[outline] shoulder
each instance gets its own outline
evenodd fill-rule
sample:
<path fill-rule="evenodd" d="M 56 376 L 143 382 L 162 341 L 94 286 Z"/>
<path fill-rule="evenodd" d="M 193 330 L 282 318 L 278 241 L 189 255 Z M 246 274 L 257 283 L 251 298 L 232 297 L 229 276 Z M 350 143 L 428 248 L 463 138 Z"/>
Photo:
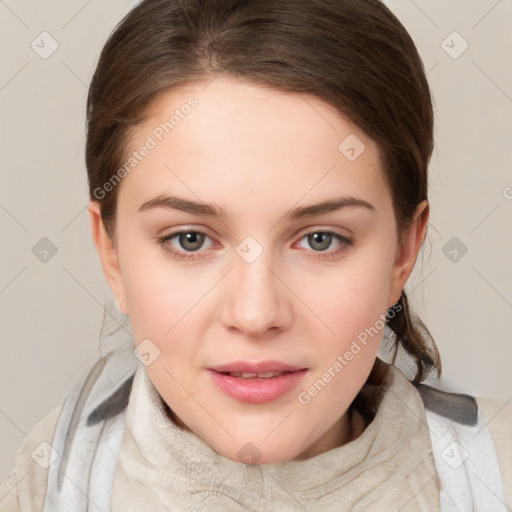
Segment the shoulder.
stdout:
<path fill-rule="evenodd" d="M 501 474 L 507 506 L 512 507 L 512 400 L 505 402 L 485 397 L 476 397 L 479 408 L 484 418 L 495 448 L 497 459 Z"/>
<path fill-rule="evenodd" d="M 53 409 L 34 426 L 16 451 L 15 466 L 7 478 L 0 485 L 0 512 L 23 512 L 27 511 L 36 512 L 42 510 L 46 489 L 48 474 L 48 468 L 57 454 L 53 451 L 51 445 L 57 422 L 62 408 L 62 403 Z"/>
<path fill-rule="evenodd" d="M 0 512 L 18 512 L 19 508 L 19 503 L 17 489 L 17 483 L 16 472 L 14 468 L 4 481 L 0 482 Z"/>
<path fill-rule="evenodd" d="M 487 397 L 477 396 L 475 398 L 479 407 L 487 422 L 489 429 L 497 433 L 507 433 L 509 442 L 511 441 L 512 427 L 512 399 L 507 402 L 504 402 Z"/>

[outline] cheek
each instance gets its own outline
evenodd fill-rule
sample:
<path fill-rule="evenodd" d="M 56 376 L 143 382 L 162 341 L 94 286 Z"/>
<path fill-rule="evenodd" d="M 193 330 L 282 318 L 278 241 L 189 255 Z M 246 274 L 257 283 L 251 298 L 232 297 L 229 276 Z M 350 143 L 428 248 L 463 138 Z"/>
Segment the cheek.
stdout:
<path fill-rule="evenodd" d="M 346 333 L 343 337 L 356 335 L 360 331 L 374 324 L 380 314 L 385 313 L 386 309 L 392 272 L 392 257 L 386 257 L 385 252 L 379 251 L 372 252 L 368 254 L 361 252 L 358 256 L 344 262 L 325 279 L 319 288 L 311 287 L 311 292 L 315 297 L 315 308 L 338 335 Z"/>
<path fill-rule="evenodd" d="M 390 275 L 389 262 L 372 259 L 371 263 L 363 258 L 357 262 L 348 264 L 324 283 L 322 295 L 314 286 L 315 305 L 311 309 L 319 312 L 319 316 L 328 329 L 324 325 L 319 326 L 325 334 L 318 338 L 314 349 L 315 365 L 314 371 L 304 389 L 306 396 L 311 402 L 311 411 L 328 411 L 333 420 L 346 410 L 365 382 L 373 366 L 380 344 L 384 327 Z"/>
<path fill-rule="evenodd" d="M 166 370 L 181 381 L 186 379 L 190 368 L 200 368 L 203 364 L 203 352 L 198 349 L 211 317 L 215 318 L 215 297 L 218 290 L 214 287 L 219 277 L 214 269 L 205 265 L 201 271 L 196 266 L 177 264 L 153 248 L 148 248 L 127 254 L 123 261 L 123 283 L 130 319 L 130 323 L 135 346 L 148 338 L 159 350 L 159 358 L 146 369 L 154 379 L 154 383 L 161 383 L 160 389 L 164 391 L 165 386 L 171 386 L 175 393 L 177 388 L 171 385 Z"/>
<path fill-rule="evenodd" d="M 187 322 L 187 318 L 193 311 L 187 313 L 196 302 L 201 294 L 196 285 L 194 275 L 184 271 L 176 265 L 169 262 L 152 247 L 126 253 L 122 261 L 123 285 L 135 342 L 145 338 L 153 338 L 162 342 L 168 338 L 175 337 Z"/>
<path fill-rule="evenodd" d="M 366 379 L 373 365 L 380 343 L 385 323 L 385 317 L 393 258 L 393 251 L 380 243 L 360 251 L 352 258 L 346 258 L 335 271 L 331 271 L 327 277 L 304 291 L 311 301 L 311 310 L 315 311 L 323 323 L 318 322 L 319 328 L 324 334 L 319 337 L 315 347 L 316 361 L 315 375 L 312 380 L 330 371 L 336 378 L 325 375 L 325 379 L 330 379 L 329 390 L 324 396 L 325 404 L 331 404 L 337 412 L 342 404 L 338 401 L 341 396 L 353 398 Z"/>

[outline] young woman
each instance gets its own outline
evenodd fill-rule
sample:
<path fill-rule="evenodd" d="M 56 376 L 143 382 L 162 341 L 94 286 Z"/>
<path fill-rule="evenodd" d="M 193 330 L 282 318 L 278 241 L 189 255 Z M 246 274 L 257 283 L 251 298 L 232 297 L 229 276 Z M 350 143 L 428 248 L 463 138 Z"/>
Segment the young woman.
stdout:
<path fill-rule="evenodd" d="M 1 511 L 203 511 L 440 511 L 504 511 L 511 507 L 512 409 L 492 401 L 439 391 L 422 383 L 430 372 L 441 372 L 439 354 L 424 325 L 411 315 L 404 289 L 425 236 L 428 217 L 427 170 L 433 147 L 433 116 L 431 96 L 420 57 L 407 31 L 379 0 L 144 0 L 121 21 L 104 47 L 89 91 L 86 158 L 90 191 L 89 215 L 92 235 L 107 280 L 122 314 L 128 315 L 133 339 L 130 350 L 112 350 L 75 384 L 63 403 L 38 424 L 18 451 L 15 469 L 2 487 Z M 412 383 L 395 367 L 376 356 L 385 331 L 412 359 L 418 369 Z"/>

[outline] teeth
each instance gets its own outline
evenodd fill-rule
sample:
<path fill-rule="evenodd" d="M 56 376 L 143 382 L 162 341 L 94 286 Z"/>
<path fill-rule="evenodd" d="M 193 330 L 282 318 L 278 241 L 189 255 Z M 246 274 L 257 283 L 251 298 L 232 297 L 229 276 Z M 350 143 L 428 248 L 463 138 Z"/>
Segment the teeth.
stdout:
<path fill-rule="evenodd" d="M 273 371 L 275 372 L 255 373 L 233 372 L 232 372 L 228 375 L 230 375 L 234 377 L 249 378 L 255 378 L 253 377 L 262 378 L 270 378 L 282 375 L 288 372 L 279 372 Z"/>

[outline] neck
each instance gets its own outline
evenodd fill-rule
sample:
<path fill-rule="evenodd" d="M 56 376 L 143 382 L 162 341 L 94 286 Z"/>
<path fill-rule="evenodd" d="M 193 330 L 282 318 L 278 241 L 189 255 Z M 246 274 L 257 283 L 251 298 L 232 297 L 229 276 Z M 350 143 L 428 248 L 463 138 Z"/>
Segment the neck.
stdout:
<path fill-rule="evenodd" d="M 344 415 L 324 434 L 298 456 L 291 460 L 301 461 L 321 454 L 327 451 L 344 445 L 357 439 L 364 431 L 367 426 L 363 416 L 351 405 Z"/>

